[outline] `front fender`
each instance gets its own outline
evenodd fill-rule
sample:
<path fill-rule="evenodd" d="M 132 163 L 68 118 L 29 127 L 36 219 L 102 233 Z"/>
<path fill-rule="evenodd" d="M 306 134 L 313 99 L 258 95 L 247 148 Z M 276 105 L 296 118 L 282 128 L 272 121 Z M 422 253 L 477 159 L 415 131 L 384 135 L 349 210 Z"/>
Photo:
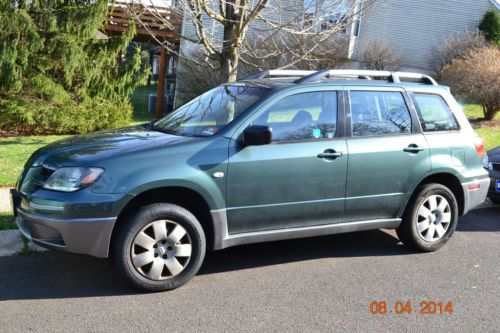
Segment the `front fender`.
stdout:
<path fill-rule="evenodd" d="M 225 203 L 225 198 L 221 189 L 216 182 L 210 180 L 210 179 L 200 182 L 195 182 L 183 179 L 169 179 L 165 180 L 159 180 L 140 185 L 134 188 L 128 192 L 130 200 L 136 196 L 147 191 L 152 190 L 166 188 L 182 188 L 194 191 L 202 197 L 209 206 L 210 210 L 214 210 L 226 208 Z"/>

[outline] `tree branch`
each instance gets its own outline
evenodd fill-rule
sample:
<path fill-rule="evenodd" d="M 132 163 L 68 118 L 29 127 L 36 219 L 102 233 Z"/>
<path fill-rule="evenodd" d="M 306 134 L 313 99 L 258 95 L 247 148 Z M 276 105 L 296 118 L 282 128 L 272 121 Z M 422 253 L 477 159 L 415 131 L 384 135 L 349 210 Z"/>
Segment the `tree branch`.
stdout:
<path fill-rule="evenodd" d="M 197 0 L 199 3 L 204 12 L 210 17 L 224 24 L 226 20 L 227 19 L 223 16 L 219 14 L 208 6 L 205 1 L 206 0 Z M 222 0 L 219 0 L 220 3 L 222 3 Z"/>

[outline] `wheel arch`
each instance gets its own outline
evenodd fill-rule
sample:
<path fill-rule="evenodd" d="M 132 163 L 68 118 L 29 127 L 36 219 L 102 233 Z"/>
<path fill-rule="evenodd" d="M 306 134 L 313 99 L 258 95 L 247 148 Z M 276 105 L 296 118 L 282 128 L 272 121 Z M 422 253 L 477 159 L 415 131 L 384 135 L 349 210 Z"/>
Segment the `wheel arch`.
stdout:
<path fill-rule="evenodd" d="M 457 201 L 458 208 L 459 212 L 459 217 L 463 215 L 465 207 L 465 199 L 464 195 L 463 188 L 459 179 L 456 175 L 448 172 L 438 172 L 426 176 L 422 179 L 417 184 L 413 189 L 406 202 L 404 206 L 399 215 L 402 216 L 415 196 L 417 195 L 420 188 L 425 185 L 431 183 L 435 183 L 440 184 L 447 187 L 454 195 Z"/>
<path fill-rule="evenodd" d="M 213 222 L 211 214 L 211 208 L 208 201 L 198 192 L 188 187 L 176 186 L 168 186 L 149 189 L 142 192 L 134 196 L 124 205 L 119 214 L 113 227 L 109 245 L 109 254 L 114 245 L 116 236 L 119 230 L 124 224 L 127 217 L 140 207 L 148 204 L 166 202 L 180 206 L 191 212 L 201 224 L 205 234 L 207 245 L 207 249 L 212 249 L 214 242 L 214 231 Z"/>

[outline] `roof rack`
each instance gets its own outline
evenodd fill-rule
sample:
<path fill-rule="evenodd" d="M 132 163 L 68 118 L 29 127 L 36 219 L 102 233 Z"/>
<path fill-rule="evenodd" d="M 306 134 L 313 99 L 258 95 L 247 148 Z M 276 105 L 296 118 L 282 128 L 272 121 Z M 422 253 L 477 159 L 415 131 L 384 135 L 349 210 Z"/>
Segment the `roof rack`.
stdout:
<path fill-rule="evenodd" d="M 358 78 L 370 80 L 374 79 L 385 78 L 394 83 L 399 83 L 405 79 L 410 79 L 419 80 L 419 82 L 431 85 L 438 85 L 438 83 L 431 77 L 427 75 L 418 73 L 404 72 L 376 71 L 374 70 L 322 70 L 301 78 L 294 81 L 296 83 L 316 82 L 322 79 L 339 77 L 337 78 Z"/>
<path fill-rule="evenodd" d="M 261 71 L 242 77 L 238 79 L 238 81 L 245 80 L 262 79 L 268 77 L 306 77 L 311 75 L 317 72 L 312 70 L 264 70 L 266 71 Z"/>

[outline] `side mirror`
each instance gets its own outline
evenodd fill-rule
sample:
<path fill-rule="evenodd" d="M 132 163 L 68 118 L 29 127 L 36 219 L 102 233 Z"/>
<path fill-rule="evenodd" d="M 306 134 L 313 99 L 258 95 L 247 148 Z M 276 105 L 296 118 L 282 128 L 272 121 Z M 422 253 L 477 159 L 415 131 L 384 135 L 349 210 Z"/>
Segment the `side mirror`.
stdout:
<path fill-rule="evenodd" d="M 265 145 L 271 143 L 272 139 L 272 132 L 270 127 L 261 125 L 252 125 L 245 129 L 243 136 L 243 141 L 244 145 L 249 146 Z"/>

